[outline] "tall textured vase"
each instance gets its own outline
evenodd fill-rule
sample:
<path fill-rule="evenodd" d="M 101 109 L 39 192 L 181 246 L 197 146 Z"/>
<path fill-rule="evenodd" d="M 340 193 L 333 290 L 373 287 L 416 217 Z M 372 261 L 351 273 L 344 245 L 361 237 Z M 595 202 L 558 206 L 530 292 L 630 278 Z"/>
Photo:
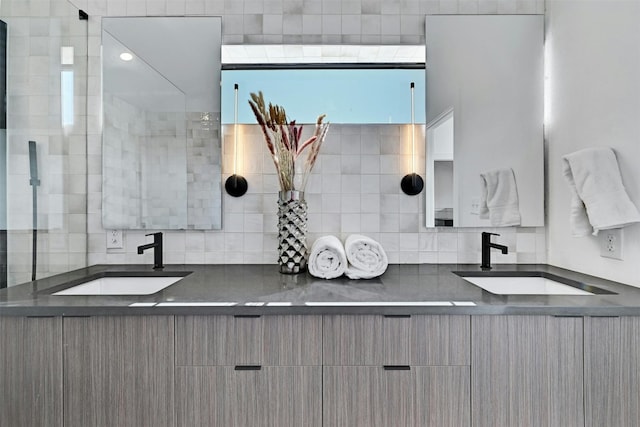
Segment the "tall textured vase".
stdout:
<path fill-rule="evenodd" d="M 306 242 L 307 224 L 307 204 L 305 200 L 303 192 L 292 190 L 294 191 L 280 191 L 278 202 L 278 259 L 280 272 L 286 274 L 294 274 L 302 272 L 306 270 L 307 260 L 307 246 Z"/>

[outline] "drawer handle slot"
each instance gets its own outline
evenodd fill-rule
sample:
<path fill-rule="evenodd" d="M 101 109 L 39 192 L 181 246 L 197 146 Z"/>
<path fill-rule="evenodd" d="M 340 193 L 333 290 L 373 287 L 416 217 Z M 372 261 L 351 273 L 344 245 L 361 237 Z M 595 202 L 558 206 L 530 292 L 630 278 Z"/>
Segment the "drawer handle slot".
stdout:
<path fill-rule="evenodd" d="M 385 371 L 406 371 L 411 369 L 409 365 L 384 365 L 383 367 Z"/>
<path fill-rule="evenodd" d="M 234 370 L 239 371 L 258 371 L 262 369 L 261 365 L 236 365 L 234 369 Z"/>
<path fill-rule="evenodd" d="M 259 318 L 262 316 L 260 315 L 234 315 L 234 318 Z"/>
<path fill-rule="evenodd" d="M 384 317 L 387 318 L 409 318 L 412 316 L 410 315 L 399 315 L 385 314 Z"/>

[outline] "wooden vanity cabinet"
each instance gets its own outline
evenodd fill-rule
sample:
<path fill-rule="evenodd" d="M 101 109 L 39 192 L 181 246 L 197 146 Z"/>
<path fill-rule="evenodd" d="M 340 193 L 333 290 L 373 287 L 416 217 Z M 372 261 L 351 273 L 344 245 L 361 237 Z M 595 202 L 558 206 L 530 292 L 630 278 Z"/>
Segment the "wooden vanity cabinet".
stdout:
<path fill-rule="evenodd" d="M 371 315 L 336 315 L 324 317 L 323 342 L 323 414 L 324 426 L 330 427 L 345 426 L 470 426 L 470 367 L 470 321 L 468 316 L 393 316 Z"/>
<path fill-rule="evenodd" d="M 176 316 L 176 400 L 177 426 L 209 426 L 216 425 L 232 427 L 263 426 L 273 427 L 288 426 L 322 426 L 322 333 L 322 316 Z"/>
<path fill-rule="evenodd" d="M 63 418 L 62 404 L 63 400 L 62 385 L 62 317 L 0 317 L 0 426 L 5 427 L 30 426 L 62 426 Z"/>
<path fill-rule="evenodd" d="M 108 316 L 86 317 L 0 317 L 0 426 L 212 426 L 401 426 L 635 426 L 640 418 L 640 317 L 468 316 L 288 315 L 284 316 Z"/>

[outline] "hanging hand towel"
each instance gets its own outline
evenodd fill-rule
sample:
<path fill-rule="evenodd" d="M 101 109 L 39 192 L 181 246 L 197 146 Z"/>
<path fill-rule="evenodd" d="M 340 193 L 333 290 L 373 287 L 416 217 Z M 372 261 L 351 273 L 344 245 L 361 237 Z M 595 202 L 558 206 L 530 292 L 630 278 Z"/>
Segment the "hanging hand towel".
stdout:
<path fill-rule="evenodd" d="M 319 238 L 313 243 L 310 254 L 308 264 L 309 273 L 316 277 L 324 279 L 330 279 L 340 277 L 345 273 L 347 266 L 347 260 L 345 251 L 341 241 L 335 236 L 328 235 Z"/>
<path fill-rule="evenodd" d="M 380 244 L 371 238 L 361 235 L 354 234 L 349 236 L 346 240 L 345 245 L 346 256 L 349 263 L 345 274 L 351 279 L 369 279 L 380 276 L 386 271 L 388 264 L 388 259 L 384 250 Z"/>
<path fill-rule="evenodd" d="M 519 209 L 519 204 L 517 188 L 514 173 L 511 168 L 505 168 L 481 173 L 482 188 L 480 204 L 480 218 L 485 219 L 490 219 L 491 226 L 515 226 L 520 225 L 521 219 Z"/>
<path fill-rule="evenodd" d="M 611 148 L 588 148 L 563 156 L 563 173 L 569 185 L 572 195 L 570 215 L 570 223 L 573 237 L 585 236 L 591 233 L 596 236 L 600 230 L 624 227 L 631 223 L 640 222 L 640 213 L 629 197 L 624 187 L 615 153 Z"/>

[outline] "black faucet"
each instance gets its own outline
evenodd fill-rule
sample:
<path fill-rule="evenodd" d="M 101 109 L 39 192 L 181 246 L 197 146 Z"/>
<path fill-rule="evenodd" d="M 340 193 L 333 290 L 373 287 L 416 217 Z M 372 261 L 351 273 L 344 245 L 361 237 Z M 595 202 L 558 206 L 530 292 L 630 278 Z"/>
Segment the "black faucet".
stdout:
<path fill-rule="evenodd" d="M 154 235 L 154 239 L 153 243 L 138 246 L 137 250 L 138 254 L 142 254 L 146 249 L 154 248 L 154 265 L 153 269 L 163 269 L 163 243 L 162 232 L 157 232 L 145 235 L 148 236 Z"/>
<path fill-rule="evenodd" d="M 508 253 L 508 248 L 507 246 L 494 243 L 491 242 L 491 235 L 499 236 L 499 234 L 494 233 L 482 232 L 482 259 L 481 270 L 488 270 L 492 268 L 490 264 L 490 252 L 491 248 L 500 249 L 503 255 Z"/>

